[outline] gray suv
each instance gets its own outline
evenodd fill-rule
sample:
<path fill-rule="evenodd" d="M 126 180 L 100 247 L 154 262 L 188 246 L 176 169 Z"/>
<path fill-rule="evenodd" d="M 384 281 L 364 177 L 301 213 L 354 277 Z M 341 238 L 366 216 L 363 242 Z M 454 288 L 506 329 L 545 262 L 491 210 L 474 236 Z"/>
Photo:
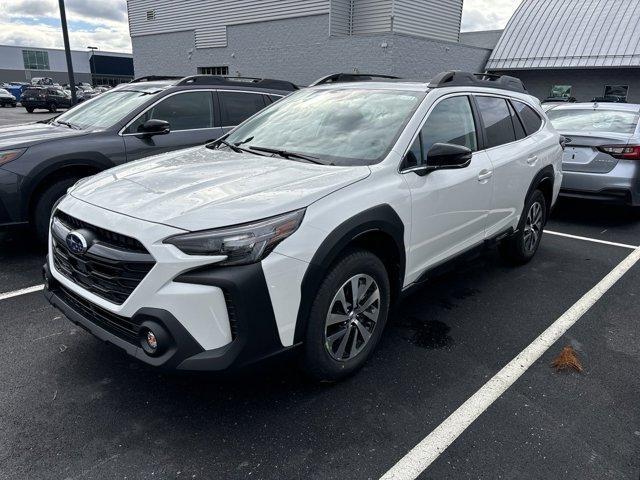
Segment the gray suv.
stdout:
<path fill-rule="evenodd" d="M 287 81 L 249 78 L 228 78 L 198 75 L 184 78 L 145 77 L 121 86 L 74 107 L 56 118 L 42 122 L 15 126 L 0 127 L 0 227 L 12 225 L 31 224 L 41 242 L 46 240 L 49 215 L 53 206 L 77 180 L 123 163 L 156 154 L 202 144 L 216 139 L 260 110 L 297 89 L 295 85 Z"/>

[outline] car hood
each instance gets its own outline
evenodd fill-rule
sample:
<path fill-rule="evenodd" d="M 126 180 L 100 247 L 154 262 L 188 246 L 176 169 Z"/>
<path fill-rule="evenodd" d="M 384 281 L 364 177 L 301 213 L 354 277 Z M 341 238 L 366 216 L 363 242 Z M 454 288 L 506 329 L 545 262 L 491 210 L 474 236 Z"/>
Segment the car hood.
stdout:
<path fill-rule="evenodd" d="M 368 167 L 342 167 L 317 165 L 274 157 L 266 157 L 198 147 L 151 157 L 111 169 L 79 182 L 70 192 L 73 197 L 99 207 L 151 222 L 159 223 L 190 231 L 201 230 L 244 223 L 303 208 L 337 190 L 367 177 L 371 173 Z"/>
<path fill-rule="evenodd" d="M 23 148 L 27 147 L 50 140 L 84 135 L 88 132 L 81 130 L 77 130 L 62 126 L 55 126 L 50 124 L 40 123 L 21 124 L 20 125 L 0 127 L 0 150 L 4 150 L 14 148 Z"/>

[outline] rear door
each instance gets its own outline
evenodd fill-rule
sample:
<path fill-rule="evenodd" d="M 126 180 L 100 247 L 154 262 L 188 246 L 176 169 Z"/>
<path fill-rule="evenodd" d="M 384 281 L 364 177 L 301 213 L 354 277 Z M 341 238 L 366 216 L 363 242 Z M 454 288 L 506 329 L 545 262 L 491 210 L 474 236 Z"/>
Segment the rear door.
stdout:
<path fill-rule="evenodd" d="M 141 114 L 122 131 L 128 161 L 173 150 L 204 144 L 217 138 L 222 135 L 222 131 L 215 117 L 215 92 L 211 90 L 194 90 L 174 93 L 161 99 Z M 138 128 L 149 119 L 159 119 L 169 122 L 171 130 L 169 134 L 146 137 L 139 135 Z"/>
<path fill-rule="evenodd" d="M 255 92 L 226 90 L 219 90 L 217 91 L 221 122 L 223 133 L 226 133 L 267 106 L 271 102 L 267 95 Z"/>
<path fill-rule="evenodd" d="M 489 216 L 486 236 L 490 238 L 503 232 L 516 223 L 524 206 L 525 197 L 533 179 L 539 170 L 541 161 L 538 157 L 538 147 L 534 132 L 529 136 L 514 106 L 508 98 L 488 95 L 476 95 L 475 100 L 482 119 L 487 150 L 485 150 L 493 165 L 494 175 L 492 208 Z M 541 118 L 537 129 L 539 130 L 542 124 Z"/>

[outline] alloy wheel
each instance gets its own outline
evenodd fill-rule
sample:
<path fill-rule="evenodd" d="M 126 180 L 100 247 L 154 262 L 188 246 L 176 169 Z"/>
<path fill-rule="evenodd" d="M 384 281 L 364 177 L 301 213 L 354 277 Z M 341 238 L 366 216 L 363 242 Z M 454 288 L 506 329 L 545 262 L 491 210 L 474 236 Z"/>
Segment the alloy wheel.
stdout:
<path fill-rule="evenodd" d="M 524 247 L 527 252 L 533 252 L 537 247 L 543 228 L 543 206 L 538 202 L 534 202 L 530 207 L 527 215 L 524 230 Z"/>
<path fill-rule="evenodd" d="M 345 282 L 339 289 L 332 300 L 326 317 L 325 328 L 325 347 L 333 359 L 340 361 L 347 361 L 352 359 L 360 353 L 368 343 L 372 336 L 380 314 L 380 291 L 377 283 L 371 276 L 364 274 L 357 274 Z"/>

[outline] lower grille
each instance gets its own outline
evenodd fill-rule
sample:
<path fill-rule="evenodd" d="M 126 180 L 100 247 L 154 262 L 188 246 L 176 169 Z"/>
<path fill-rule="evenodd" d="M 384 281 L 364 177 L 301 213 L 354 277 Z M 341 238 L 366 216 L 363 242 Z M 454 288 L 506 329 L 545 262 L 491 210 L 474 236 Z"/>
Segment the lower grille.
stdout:
<path fill-rule="evenodd" d="M 130 295 L 153 267 L 155 263 L 153 258 L 137 240 L 90 225 L 57 211 L 54 218 L 52 255 L 55 269 L 67 278 L 88 291 L 115 304 L 122 304 Z M 93 239 L 86 252 L 80 254 L 70 251 L 66 243 L 66 233 L 80 226 L 81 230 Z"/>
<path fill-rule="evenodd" d="M 223 289 L 223 292 L 225 300 L 232 338 L 232 340 L 238 337 L 238 328 L 236 315 L 236 311 L 234 303 L 230 293 L 225 289 Z"/>
<path fill-rule="evenodd" d="M 85 318 L 98 326 L 123 339 L 134 344 L 138 344 L 138 335 L 140 327 L 130 319 L 119 316 L 97 306 L 79 296 L 62 286 L 58 286 L 54 292 L 70 307 Z"/>

